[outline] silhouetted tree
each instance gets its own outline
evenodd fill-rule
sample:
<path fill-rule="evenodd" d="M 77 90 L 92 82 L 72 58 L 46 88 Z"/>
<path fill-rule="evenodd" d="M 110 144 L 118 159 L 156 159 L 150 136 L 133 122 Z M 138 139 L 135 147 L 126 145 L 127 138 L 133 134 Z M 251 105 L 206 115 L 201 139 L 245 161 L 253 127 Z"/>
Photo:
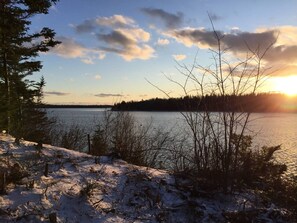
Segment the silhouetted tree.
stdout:
<path fill-rule="evenodd" d="M 14 135 L 18 138 L 24 136 L 24 123 L 32 120 L 32 116 L 35 116 L 34 121 L 38 116 L 40 122 L 44 121 L 45 114 L 35 108 L 37 104 L 41 103 L 42 93 L 42 88 L 44 85 L 43 77 L 39 82 L 28 80 L 28 77 L 42 68 L 41 62 L 36 59 L 39 55 L 39 53 L 48 51 L 50 47 L 53 47 L 60 42 L 54 40 L 55 35 L 54 31 L 46 27 L 35 33 L 30 33 L 29 27 L 31 23 L 31 19 L 34 15 L 41 14 L 47 14 L 50 7 L 58 1 L 56 0 L 1 0 L 0 3 L 0 90 L 1 94 L 0 101 L 1 105 L 0 114 L 0 125 L 1 129 L 5 129 L 10 133 Z"/>

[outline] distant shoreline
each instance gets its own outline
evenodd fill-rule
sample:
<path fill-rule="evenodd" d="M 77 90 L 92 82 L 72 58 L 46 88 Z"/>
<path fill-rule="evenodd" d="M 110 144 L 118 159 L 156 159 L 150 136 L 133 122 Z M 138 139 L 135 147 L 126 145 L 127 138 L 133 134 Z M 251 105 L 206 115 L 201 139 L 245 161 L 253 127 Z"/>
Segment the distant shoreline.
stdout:
<path fill-rule="evenodd" d="M 39 106 L 41 108 L 111 108 L 114 106 L 110 105 L 60 105 L 48 104 L 44 104 Z"/>
<path fill-rule="evenodd" d="M 131 101 L 127 102 L 123 101 L 114 105 L 112 108 L 113 111 L 183 111 L 192 111 L 223 112 L 237 112 L 260 113 L 297 113 L 297 97 L 288 97 L 282 94 L 260 93 L 258 94 L 234 95 L 223 95 L 225 96 L 217 95 L 193 96 L 189 96 L 177 98 L 156 98 L 139 101 Z"/>

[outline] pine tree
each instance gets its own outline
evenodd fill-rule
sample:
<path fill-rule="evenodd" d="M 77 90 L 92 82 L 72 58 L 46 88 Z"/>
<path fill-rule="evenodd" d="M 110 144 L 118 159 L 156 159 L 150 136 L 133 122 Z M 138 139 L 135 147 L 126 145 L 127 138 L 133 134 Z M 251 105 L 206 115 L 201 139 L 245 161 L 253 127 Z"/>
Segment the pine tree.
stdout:
<path fill-rule="evenodd" d="M 29 27 L 31 23 L 30 19 L 35 15 L 40 14 L 47 14 L 50 7 L 59 0 L 1 0 L 0 3 L 0 105 L 0 129 L 4 129 L 18 138 L 25 135 L 24 123 L 29 124 L 28 122 L 32 121 L 33 114 L 39 114 L 39 121 L 44 122 L 46 118 L 44 112 L 38 110 L 36 104 L 41 103 L 42 93 L 42 88 L 44 85 L 44 78 L 39 82 L 29 80 L 28 77 L 34 73 L 40 71 L 42 67 L 41 61 L 36 60 L 40 52 L 45 52 L 60 42 L 54 40 L 55 34 L 53 30 L 46 27 L 35 33 L 30 33 Z M 32 129 L 33 133 L 36 129 Z M 35 122 L 38 120 L 34 118 Z M 26 128 L 26 135 L 28 133 Z"/>

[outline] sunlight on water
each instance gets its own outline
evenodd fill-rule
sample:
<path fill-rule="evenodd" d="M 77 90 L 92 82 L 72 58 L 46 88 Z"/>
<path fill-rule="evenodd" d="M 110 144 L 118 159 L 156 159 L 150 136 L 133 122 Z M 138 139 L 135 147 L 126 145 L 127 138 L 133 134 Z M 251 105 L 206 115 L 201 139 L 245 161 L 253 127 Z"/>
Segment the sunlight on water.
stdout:
<path fill-rule="evenodd" d="M 281 114 L 253 114 L 252 118 L 256 119 L 251 122 L 251 127 L 254 131 L 258 131 L 258 133 L 254 138 L 255 143 L 262 145 L 272 146 L 281 144 L 282 150 L 276 152 L 277 161 L 286 163 L 288 166 L 289 174 L 293 172 L 297 175 L 297 114 L 288 113 L 288 114 L 283 113 Z"/>

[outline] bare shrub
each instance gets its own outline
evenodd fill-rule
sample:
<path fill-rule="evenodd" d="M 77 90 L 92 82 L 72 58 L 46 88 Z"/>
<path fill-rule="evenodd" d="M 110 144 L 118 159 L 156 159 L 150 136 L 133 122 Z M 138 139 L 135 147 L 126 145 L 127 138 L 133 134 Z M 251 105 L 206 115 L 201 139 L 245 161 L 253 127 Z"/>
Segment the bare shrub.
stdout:
<path fill-rule="evenodd" d="M 87 135 L 85 129 L 76 124 L 73 124 L 69 127 L 65 127 L 66 125 L 62 123 L 56 125 L 55 129 L 51 134 L 51 138 L 52 144 L 58 146 L 73 150 L 82 151 L 86 150 L 87 144 Z"/>
<path fill-rule="evenodd" d="M 238 169 L 243 169 L 247 163 L 242 160 L 254 159 L 256 157 L 249 148 L 251 141 L 249 137 L 248 125 L 250 121 L 250 113 L 244 110 L 239 101 L 232 99 L 247 94 L 255 95 L 267 78 L 269 73 L 265 66 L 264 59 L 265 55 L 274 43 L 266 43 L 261 46 L 250 45 L 242 39 L 243 48 L 245 44 L 247 54 L 234 56 L 229 52 L 223 41 L 225 37 L 223 33 L 216 31 L 211 21 L 213 32 L 213 40 L 216 46 L 210 50 L 213 63 L 208 66 L 200 65 L 196 57 L 192 65 L 188 66 L 184 64 L 177 63 L 177 68 L 182 79 L 175 80 L 170 77 L 165 75 L 166 78 L 180 88 L 186 98 L 196 98 L 196 104 L 190 103 L 188 105 L 186 99 L 184 105 L 185 110 L 193 112 L 183 112 L 181 113 L 189 129 L 188 135 L 191 140 L 189 144 L 189 148 L 185 150 L 174 150 L 178 152 L 175 157 L 184 164 L 178 164 L 179 169 L 190 170 L 198 178 L 205 178 L 224 188 L 225 192 L 229 190 L 230 186 L 238 182 L 236 178 Z M 170 98 L 168 93 L 153 84 L 154 86 Z M 216 102 L 208 102 L 210 94 Z M 268 160 L 270 153 L 266 153 Z"/>
<path fill-rule="evenodd" d="M 92 138 L 92 154 L 99 155 L 114 153 L 119 155 L 119 157 L 126 161 L 137 165 L 141 165 L 153 167 L 161 167 L 162 163 L 165 159 L 163 154 L 168 143 L 172 140 L 169 135 L 169 133 L 165 133 L 158 129 L 153 128 L 152 122 L 145 124 L 139 124 L 130 113 L 124 112 L 116 112 L 106 111 L 104 119 L 98 126 Z"/>

